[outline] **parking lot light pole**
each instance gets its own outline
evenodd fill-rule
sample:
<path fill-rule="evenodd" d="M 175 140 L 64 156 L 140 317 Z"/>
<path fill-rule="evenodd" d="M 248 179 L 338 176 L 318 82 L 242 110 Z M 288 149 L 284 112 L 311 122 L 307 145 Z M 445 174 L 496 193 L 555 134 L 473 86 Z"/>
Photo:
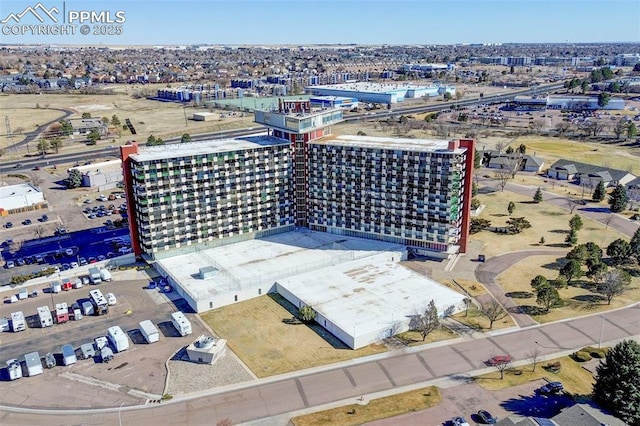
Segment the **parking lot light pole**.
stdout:
<path fill-rule="evenodd" d="M 598 344 L 598 349 L 601 349 L 601 345 L 603 337 L 604 328 L 605 320 L 605 316 L 601 314 L 602 320 L 600 334 Z"/>

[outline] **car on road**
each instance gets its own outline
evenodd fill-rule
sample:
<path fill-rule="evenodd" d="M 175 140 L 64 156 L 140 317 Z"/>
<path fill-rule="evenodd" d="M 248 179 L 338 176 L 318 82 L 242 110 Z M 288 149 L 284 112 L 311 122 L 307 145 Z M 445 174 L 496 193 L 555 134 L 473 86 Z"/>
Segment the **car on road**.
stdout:
<path fill-rule="evenodd" d="M 492 366 L 501 365 L 509 363 L 513 360 L 512 359 L 510 355 L 496 355 L 488 360 L 486 363 L 487 365 Z"/>
<path fill-rule="evenodd" d="M 27 219 L 23 221 L 23 225 L 28 225 L 32 224 L 32 221 L 29 219 Z"/>
<path fill-rule="evenodd" d="M 19 168 L 22 168 L 23 166 L 23 165 L 19 163 L 20 164 L 17 164 L 13 167 L 17 169 Z"/>
<path fill-rule="evenodd" d="M 44 214 L 41 217 L 41 221 L 43 222 L 47 222 L 49 220 L 48 215 Z"/>
<path fill-rule="evenodd" d="M 105 296 L 107 300 L 108 304 L 108 305 L 112 306 L 117 304 L 117 300 L 114 294 L 112 293 L 107 293 Z"/>
<path fill-rule="evenodd" d="M 539 390 L 540 393 L 544 395 L 548 395 L 561 393 L 564 390 L 562 382 L 554 381 L 553 382 L 546 383 L 548 384 L 542 386 Z"/>
<path fill-rule="evenodd" d="M 480 409 L 477 413 L 478 417 L 482 422 L 484 424 L 496 424 L 498 419 L 490 413 L 488 411 Z"/>
<path fill-rule="evenodd" d="M 13 223 L 12 222 L 8 222 L 5 224 L 5 228 L 11 228 L 13 227 Z"/>
<path fill-rule="evenodd" d="M 15 266 L 15 265 L 14 261 L 10 260 L 6 262 L 5 267 L 8 269 L 14 268 Z"/>
<path fill-rule="evenodd" d="M 466 421 L 464 417 L 460 416 L 456 416 L 452 418 L 451 422 L 453 425 L 454 426 L 470 426 L 468 422 Z"/>

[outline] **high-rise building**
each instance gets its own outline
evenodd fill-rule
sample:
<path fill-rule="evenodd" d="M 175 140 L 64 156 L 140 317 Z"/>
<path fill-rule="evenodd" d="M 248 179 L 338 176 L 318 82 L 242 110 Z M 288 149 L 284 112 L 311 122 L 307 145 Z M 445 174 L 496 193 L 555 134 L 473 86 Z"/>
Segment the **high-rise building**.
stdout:
<path fill-rule="evenodd" d="M 390 242 L 405 245 L 416 253 L 438 254 L 444 257 L 467 249 L 474 149 L 474 140 L 436 140 L 385 138 L 361 136 L 330 136 L 332 124 L 342 121 L 342 111 L 338 108 L 312 110 L 308 101 L 284 101 L 276 111 L 256 111 L 255 120 L 269 129 L 270 135 L 231 140 L 201 142 L 163 147 L 140 147 L 136 144 L 121 147 L 134 253 L 155 258 L 236 242 L 302 227 L 317 231 Z"/>

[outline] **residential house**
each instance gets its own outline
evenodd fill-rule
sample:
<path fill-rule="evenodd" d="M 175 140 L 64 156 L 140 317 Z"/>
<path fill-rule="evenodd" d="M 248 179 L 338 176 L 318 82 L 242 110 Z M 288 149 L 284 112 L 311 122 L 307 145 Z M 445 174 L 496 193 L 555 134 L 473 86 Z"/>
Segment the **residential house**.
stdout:
<path fill-rule="evenodd" d="M 606 187 L 615 186 L 619 184 L 626 185 L 637 177 L 626 171 L 611 168 L 607 167 L 570 161 L 561 159 L 552 164 L 547 172 L 548 177 L 560 180 L 573 180 L 578 184 L 582 186 L 595 188 L 600 181 L 604 182 Z"/>
<path fill-rule="evenodd" d="M 605 425 L 612 426 L 626 426 L 625 422 L 611 415 L 606 413 L 596 406 L 587 404 L 575 404 L 560 411 L 560 413 L 550 418 L 514 416 L 510 416 L 498 421 L 496 426 L 601 426 Z"/>

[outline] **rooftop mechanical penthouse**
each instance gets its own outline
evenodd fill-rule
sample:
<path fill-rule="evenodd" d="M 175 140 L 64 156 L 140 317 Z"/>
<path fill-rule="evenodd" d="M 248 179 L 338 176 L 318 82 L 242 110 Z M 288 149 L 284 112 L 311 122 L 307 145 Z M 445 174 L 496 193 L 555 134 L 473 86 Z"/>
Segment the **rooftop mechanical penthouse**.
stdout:
<path fill-rule="evenodd" d="M 255 121 L 267 127 L 270 135 L 155 147 L 142 147 L 135 144 L 121 147 L 133 245 L 136 254 L 157 258 L 243 241 L 303 227 L 311 230 L 402 244 L 415 253 L 443 256 L 466 251 L 468 235 L 474 148 L 474 140 L 432 140 L 387 138 L 360 136 L 330 136 L 332 124 L 342 121 L 342 111 L 338 108 L 312 110 L 308 101 L 284 101 L 276 111 L 256 111 Z"/>

